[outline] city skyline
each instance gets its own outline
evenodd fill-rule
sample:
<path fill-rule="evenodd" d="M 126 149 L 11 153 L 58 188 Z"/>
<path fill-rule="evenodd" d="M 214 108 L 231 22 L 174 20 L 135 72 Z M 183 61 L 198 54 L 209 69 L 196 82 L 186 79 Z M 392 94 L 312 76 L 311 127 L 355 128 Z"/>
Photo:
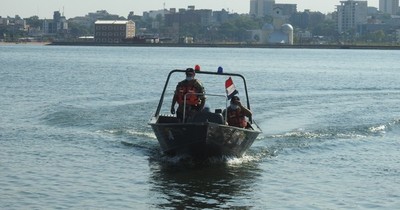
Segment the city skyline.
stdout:
<path fill-rule="evenodd" d="M 100 10 L 107 10 L 110 14 L 114 14 L 126 17 L 131 10 L 137 15 L 142 15 L 142 12 L 154 10 L 174 8 L 186 8 L 190 5 L 194 5 L 196 9 L 211 9 L 214 11 L 219 11 L 223 9 L 227 10 L 232 13 L 237 13 L 241 14 L 245 13 L 249 13 L 250 5 L 250 0 L 190 0 L 186 1 L 178 0 L 155 0 L 149 1 L 131 2 L 127 0 L 115 0 L 111 2 L 100 2 L 97 0 L 88 0 L 84 1 L 76 0 L 60 0 L 56 1 L 52 0 L 37 0 L 33 1 L 29 0 L 23 0 L 19 1 L 7 1 L 1 4 L 0 11 L 0 16 L 5 17 L 9 16 L 13 17 L 16 15 L 26 18 L 36 15 L 40 18 L 52 19 L 53 13 L 55 11 L 61 11 L 68 18 L 79 16 L 84 16 L 90 12 L 94 12 Z M 335 11 L 336 5 L 340 5 L 340 0 L 323 0 L 316 2 L 312 0 L 275 0 L 276 3 L 297 4 L 297 11 L 303 11 L 306 9 L 313 11 L 318 11 L 325 14 Z M 379 7 L 379 0 L 368 0 L 368 6 L 373 7 Z"/>

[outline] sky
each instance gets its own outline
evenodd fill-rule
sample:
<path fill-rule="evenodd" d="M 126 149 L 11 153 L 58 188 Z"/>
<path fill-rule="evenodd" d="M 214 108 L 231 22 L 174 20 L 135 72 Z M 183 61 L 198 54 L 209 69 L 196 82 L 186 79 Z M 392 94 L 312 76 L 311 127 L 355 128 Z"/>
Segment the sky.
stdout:
<path fill-rule="evenodd" d="M 0 5 L 0 16 L 5 17 L 9 16 L 14 17 L 18 15 L 23 18 L 27 18 L 36 15 L 40 18 L 52 19 L 54 11 L 64 12 L 64 16 L 68 19 L 78 16 L 84 16 L 90 12 L 95 12 L 98 10 L 106 10 L 111 14 L 116 14 L 122 16 L 127 17 L 130 11 L 133 11 L 135 15 L 141 15 L 145 11 L 174 8 L 186 8 L 190 5 L 194 5 L 196 9 L 211 9 L 215 11 L 219 11 L 223 9 L 227 10 L 232 13 L 249 13 L 250 4 L 250 0 L 1 0 Z M 335 11 L 336 5 L 340 5 L 340 0 L 275 0 L 275 3 L 282 3 L 297 4 L 298 11 L 303 11 L 306 9 L 313 11 L 319 11 L 326 14 L 326 13 Z M 368 6 L 379 7 L 379 0 L 368 0 Z"/>

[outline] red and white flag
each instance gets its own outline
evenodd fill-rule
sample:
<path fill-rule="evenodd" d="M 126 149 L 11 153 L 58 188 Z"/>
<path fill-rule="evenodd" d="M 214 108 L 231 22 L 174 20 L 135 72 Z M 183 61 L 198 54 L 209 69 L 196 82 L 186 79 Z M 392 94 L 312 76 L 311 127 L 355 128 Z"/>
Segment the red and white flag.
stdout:
<path fill-rule="evenodd" d="M 226 91 L 228 99 L 231 99 L 234 95 L 238 94 L 238 91 L 237 91 L 235 86 L 231 77 L 230 77 L 226 80 L 225 85 Z"/>

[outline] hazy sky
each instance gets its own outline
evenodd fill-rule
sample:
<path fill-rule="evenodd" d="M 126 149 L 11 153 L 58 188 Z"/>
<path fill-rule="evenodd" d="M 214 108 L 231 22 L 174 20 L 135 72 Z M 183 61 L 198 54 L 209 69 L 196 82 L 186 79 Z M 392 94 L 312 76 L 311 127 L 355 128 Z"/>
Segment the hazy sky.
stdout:
<path fill-rule="evenodd" d="M 98 10 L 107 10 L 109 13 L 127 17 L 130 11 L 134 11 L 135 15 L 142 15 L 142 11 L 157 10 L 164 8 L 164 3 L 166 9 L 173 8 L 187 8 L 188 5 L 194 5 L 196 9 L 207 9 L 218 10 L 225 9 L 231 12 L 242 13 L 249 13 L 250 0 L 1 0 L 0 5 L 0 16 L 5 17 L 19 15 L 23 18 L 25 18 L 37 15 L 41 18 L 45 18 L 52 19 L 53 11 L 58 11 L 63 12 L 67 19 L 78 16 L 84 16 L 90 12 L 94 12 Z M 335 11 L 336 5 L 339 5 L 341 0 L 275 0 L 276 3 L 286 3 L 297 4 L 298 11 L 302 11 L 305 9 L 309 9 L 312 11 L 319 11 L 323 13 L 326 13 Z M 368 6 L 379 7 L 379 0 L 368 0 Z"/>

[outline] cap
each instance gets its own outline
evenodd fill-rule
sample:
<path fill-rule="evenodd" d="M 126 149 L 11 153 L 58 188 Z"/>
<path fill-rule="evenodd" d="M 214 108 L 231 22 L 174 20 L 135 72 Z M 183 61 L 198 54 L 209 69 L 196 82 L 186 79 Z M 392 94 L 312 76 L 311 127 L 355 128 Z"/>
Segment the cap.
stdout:
<path fill-rule="evenodd" d="M 234 101 L 240 101 L 240 98 L 237 96 L 233 96 L 231 99 L 232 103 Z"/>
<path fill-rule="evenodd" d="M 190 74 L 195 75 L 195 70 L 192 68 L 187 68 L 185 74 L 186 72 L 186 75 Z"/>

